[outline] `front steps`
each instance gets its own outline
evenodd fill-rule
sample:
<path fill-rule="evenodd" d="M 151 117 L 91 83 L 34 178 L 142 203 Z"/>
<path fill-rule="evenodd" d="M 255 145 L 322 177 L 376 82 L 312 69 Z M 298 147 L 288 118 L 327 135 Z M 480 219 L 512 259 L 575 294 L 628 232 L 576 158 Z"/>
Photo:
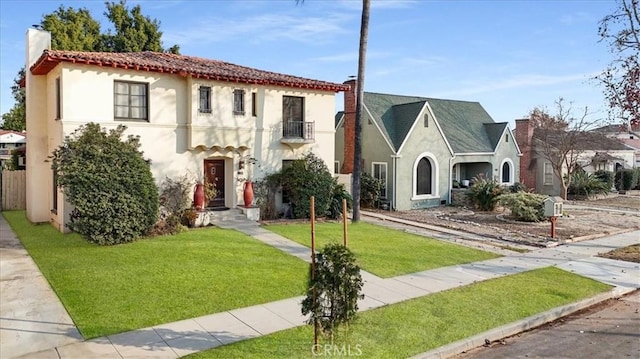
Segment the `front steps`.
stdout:
<path fill-rule="evenodd" d="M 247 221 L 247 220 L 255 222 L 259 220 L 260 212 L 258 207 L 251 207 L 247 208 L 240 206 L 239 207 L 223 210 L 210 210 L 206 209 L 199 212 L 195 222 L 195 227 L 201 227 L 209 225 L 214 225 L 218 223 L 237 221 Z"/>

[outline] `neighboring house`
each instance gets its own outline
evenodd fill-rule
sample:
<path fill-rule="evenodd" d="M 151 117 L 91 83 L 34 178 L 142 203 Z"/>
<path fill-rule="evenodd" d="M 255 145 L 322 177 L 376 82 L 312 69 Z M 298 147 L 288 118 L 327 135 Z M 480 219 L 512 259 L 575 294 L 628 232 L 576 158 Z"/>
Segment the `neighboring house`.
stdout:
<path fill-rule="evenodd" d="M 208 205 L 214 207 L 234 207 L 243 204 L 242 193 L 243 177 L 259 178 L 266 173 L 280 170 L 284 161 L 296 159 L 311 151 L 324 160 L 331 169 L 334 159 L 334 134 L 333 121 L 336 92 L 348 89 L 346 85 L 303 78 L 244 67 L 220 61 L 163 53 L 100 53 L 50 50 L 50 33 L 30 28 L 27 35 L 26 107 L 30 141 L 27 151 L 27 217 L 33 222 L 51 221 L 63 230 L 72 208 L 65 202 L 63 193 L 55 186 L 53 174 L 46 159 L 68 134 L 87 122 L 95 122 L 106 128 L 113 128 L 122 123 L 128 127 L 127 134 L 141 136 L 141 149 L 151 161 L 151 170 L 156 180 L 190 173 L 202 179 L 204 175 L 214 182 L 219 194 Z M 254 166 L 245 166 L 249 157 L 257 160 Z"/>
<path fill-rule="evenodd" d="M 623 124 L 624 125 L 609 125 L 594 129 L 591 131 L 602 133 L 608 137 L 620 139 L 619 140 L 623 143 L 630 149 L 634 150 L 634 159 L 633 161 L 634 167 L 640 167 L 640 136 L 637 128 L 634 130 L 628 130 L 628 126 Z"/>
<path fill-rule="evenodd" d="M 540 130 L 536 129 L 531 119 L 518 119 L 516 123 L 515 135 L 522 152 L 522 157 L 520 163 L 520 174 L 522 183 L 526 186 L 534 189 L 538 193 L 556 196 L 563 194 L 560 179 L 554 174 L 551 162 L 543 157 L 539 143 L 541 139 Z M 578 144 L 583 146 L 575 149 L 579 154 L 577 162 L 587 173 L 592 173 L 598 170 L 604 170 L 614 172 L 622 168 L 632 168 L 634 164 L 634 150 L 628 147 L 616 138 L 612 138 L 599 131 L 584 132 L 584 139 Z"/>
<path fill-rule="evenodd" d="M 12 154 L 14 150 L 18 150 L 23 147 L 26 143 L 26 133 L 8 130 L 0 130 L 0 170 L 6 168 L 12 160 Z M 24 155 L 18 158 L 19 161 L 18 166 L 24 166 Z"/>
<path fill-rule="evenodd" d="M 382 196 L 388 200 L 393 208 L 400 210 L 424 208 L 451 203 L 452 181 L 463 182 L 479 175 L 494 179 L 505 185 L 516 183 L 519 177 L 519 149 L 511 134 L 507 123 L 496 123 L 479 103 L 365 92 L 362 128 L 362 170 L 385 182 Z M 340 173 L 352 173 L 353 165 L 355 117 L 356 101 L 355 96 L 357 83 L 353 80 L 345 82 L 351 89 L 345 92 L 344 111 L 336 115 L 336 169 L 340 168 Z"/>

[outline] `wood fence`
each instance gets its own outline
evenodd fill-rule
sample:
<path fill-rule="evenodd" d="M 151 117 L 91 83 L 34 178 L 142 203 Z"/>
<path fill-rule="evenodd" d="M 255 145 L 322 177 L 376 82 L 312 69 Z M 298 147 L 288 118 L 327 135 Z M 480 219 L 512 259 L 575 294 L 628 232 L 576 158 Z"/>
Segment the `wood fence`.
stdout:
<path fill-rule="evenodd" d="M 26 209 L 26 170 L 15 171 L 3 170 L 0 178 L 1 186 L 1 205 L 0 210 L 22 210 Z"/>

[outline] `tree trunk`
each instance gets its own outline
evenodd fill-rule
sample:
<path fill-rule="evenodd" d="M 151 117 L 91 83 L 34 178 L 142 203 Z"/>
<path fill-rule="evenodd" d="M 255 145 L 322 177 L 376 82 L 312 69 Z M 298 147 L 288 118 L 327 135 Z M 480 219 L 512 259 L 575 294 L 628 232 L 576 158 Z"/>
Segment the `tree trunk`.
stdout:
<path fill-rule="evenodd" d="M 362 12 L 359 51 L 356 104 L 354 143 L 354 161 L 352 177 L 353 211 L 352 221 L 357 222 L 360 218 L 360 182 L 362 167 L 361 169 L 362 147 L 362 115 L 364 106 L 363 101 L 365 81 L 365 68 L 366 52 L 368 37 L 368 28 L 370 8 L 370 0 L 363 0 L 363 8 Z"/>

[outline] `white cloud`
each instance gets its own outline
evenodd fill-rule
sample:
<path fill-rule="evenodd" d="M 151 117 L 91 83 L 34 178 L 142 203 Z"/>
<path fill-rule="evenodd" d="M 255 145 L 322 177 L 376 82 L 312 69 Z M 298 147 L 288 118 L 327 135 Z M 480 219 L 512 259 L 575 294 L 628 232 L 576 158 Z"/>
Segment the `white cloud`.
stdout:
<path fill-rule="evenodd" d="M 524 74 L 502 79 L 498 79 L 494 81 L 488 81 L 484 79 L 467 84 L 461 83 L 458 85 L 459 89 L 451 91 L 447 91 L 437 94 L 441 97 L 474 95 L 510 89 L 536 87 L 561 84 L 588 80 L 598 73 L 593 71 L 592 73 L 582 73 L 558 76 L 534 74 Z"/>
<path fill-rule="evenodd" d="M 596 19 L 590 14 L 585 12 L 575 12 L 577 13 L 566 14 L 560 17 L 560 22 L 563 24 L 567 25 L 571 25 L 588 22 L 592 22 Z"/>
<path fill-rule="evenodd" d="M 323 43 L 347 32 L 346 24 L 353 18 L 349 15 L 335 13 L 324 16 L 308 17 L 295 16 L 286 14 L 265 14 L 234 20 L 219 18 L 213 18 L 201 19 L 186 29 L 174 30 L 166 29 L 163 40 L 167 43 L 176 43 L 183 45 L 191 43 L 206 44 L 241 39 L 250 39 L 262 41 L 272 41 L 287 40 L 308 43 Z"/>

